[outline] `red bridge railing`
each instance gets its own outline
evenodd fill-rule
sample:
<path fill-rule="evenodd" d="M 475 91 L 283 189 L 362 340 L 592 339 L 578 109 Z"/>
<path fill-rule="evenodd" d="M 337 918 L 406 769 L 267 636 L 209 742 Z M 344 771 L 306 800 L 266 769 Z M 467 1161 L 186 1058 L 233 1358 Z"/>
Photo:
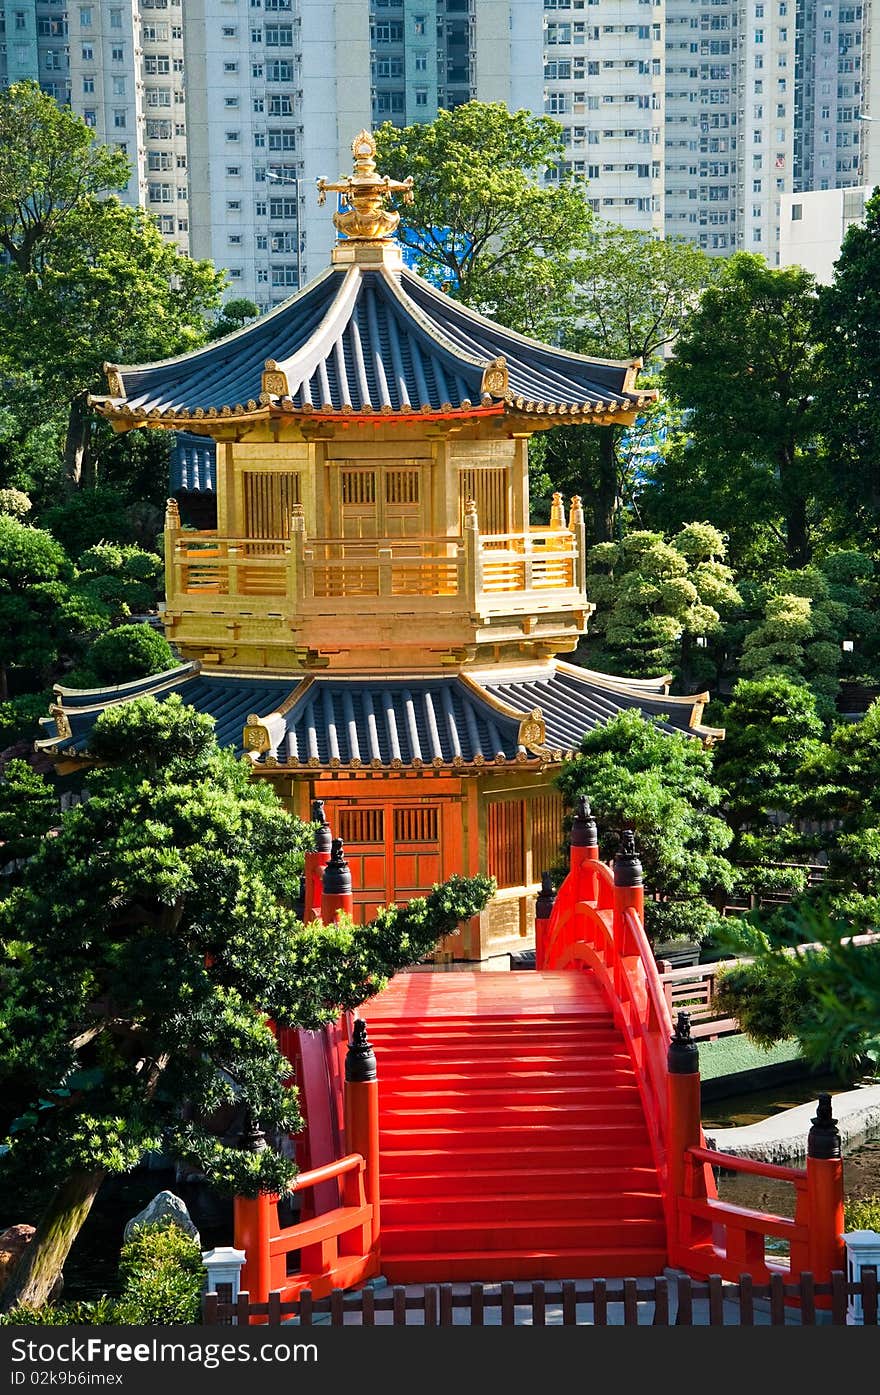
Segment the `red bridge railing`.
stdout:
<path fill-rule="evenodd" d="M 634 1066 L 664 1197 L 669 1263 L 697 1276 L 719 1275 L 735 1281 L 744 1271 L 763 1283 L 776 1271 L 796 1278 L 806 1271 L 823 1284 L 843 1263 L 843 1183 L 839 1136 L 831 1116 L 830 1097 L 822 1094 L 810 1134 L 806 1169 L 778 1167 L 706 1149 L 700 1121 L 699 1049 L 690 1037 L 688 1013 L 679 1013 L 675 1028 L 654 956 L 645 933 L 642 871 L 631 832 L 625 831 L 612 868 L 599 861 L 597 830 L 586 800 L 581 800 L 572 828 L 569 872 L 555 897 L 547 877 L 536 909 L 536 968 L 541 969 L 590 969 L 605 987 Z M 719 1199 L 712 1169 L 717 1167 L 735 1173 L 761 1175 L 790 1183 L 796 1191 L 793 1219 L 737 1206 Z M 767 1237 L 789 1243 L 788 1264 L 766 1255 Z"/>

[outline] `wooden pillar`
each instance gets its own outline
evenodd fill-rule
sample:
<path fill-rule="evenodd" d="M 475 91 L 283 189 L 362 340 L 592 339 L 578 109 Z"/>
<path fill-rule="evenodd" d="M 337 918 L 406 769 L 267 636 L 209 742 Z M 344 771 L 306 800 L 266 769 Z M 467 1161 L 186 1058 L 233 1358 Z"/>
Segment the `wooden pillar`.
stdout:
<path fill-rule="evenodd" d="M 346 1145 L 349 1152 L 361 1154 L 365 1161 L 365 1196 L 372 1209 L 370 1232 L 372 1246 L 377 1254 L 380 1238 L 379 1116 L 378 1084 L 375 1054 L 367 1036 L 367 1029 L 364 1020 L 356 1019 L 345 1062 L 344 1108 Z"/>
<path fill-rule="evenodd" d="M 180 520 L 179 507 L 175 498 L 168 498 L 166 505 L 164 532 L 165 588 L 166 606 L 170 606 L 178 592 L 180 580 L 176 571 L 176 555 L 177 543 L 180 532 Z"/>

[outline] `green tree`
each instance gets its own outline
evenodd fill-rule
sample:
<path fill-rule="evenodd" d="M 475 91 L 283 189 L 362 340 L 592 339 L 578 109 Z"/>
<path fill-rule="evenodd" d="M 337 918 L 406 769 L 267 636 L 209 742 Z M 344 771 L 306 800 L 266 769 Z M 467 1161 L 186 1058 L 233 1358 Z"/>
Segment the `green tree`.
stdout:
<path fill-rule="evenodd" d="M 759 525 L 776 534 L 791 567 L 800 567 L 810 559 L 810 508 L 816 489 L 815 445 L 821 417 L 816 412 L 817 350 L 814 333 L 815 279 L 801 268 L 770 269 L 760 256 L 738 252 L 725 263 L 718 280 L 703 293 L 699 305 L 683 324 L 664 378 L 667 391 L 686 410 L 691 440 L 682 462 L 691 491 L 696 487 L 713 524 L 733 535 L 749 537 Z"/>
<path fill-rule="evenodd" d="M 452 879 L 424 899 L 381 911 L 371 924 L 301 925 L 291 909 L 311 828 L 287 813 L 266 783 L 251 780 L 244 764 L 216 747 L 212 719 L 185 707 L 172 695 L 163 704 L 144 698 L 112 707 L 98 717 L 89 747 L 100 766 L 86 777 L 89 800 L 64 814 L 54 837 L 46 838 L 0 906 L 0 1106 L 7 1136 L 0 1171 L 7 1186 L 14 1177 L 40 1178 L 52 1193 L 31 1244 L 3 1294 L 3 1307 L 44 1302 L 106 1175 L 129 1172 L 152 1149 L 199 1168 L 214 1186 L 250 1194 L 287 1185 L 295 1165 L 272 1146 L 259 1153 L 227 1145 L 212 1129 L 211 1120 L 223 1106 L 245 1107 L 266 1131 L 280 1136 L 301 1128 L 295 1092 L 284 1087 L 290 1071 L 268 1023 L 316 1028 L 377 992 L 388 974 L 423 957 L 436 941 L 484 906 L 494 885 L 485 878 Z"/>
<path fill-rule="evenodd" d="M 196 347 L 204 339 L 210 315 L 218 300 L 223 278 L 209 263 L 191 260 L 163 239 L 154 218 L 140 209 L 124 206 L 115 197 L 83 199 L 40 245 L 39 258 L 26 273 L 15 264 L 0 270 L 0 321 L 4 357 L 19 370 L 32 374 L 54 401 L 65 402 L 69 411 L 65 449 L 67 474 L 74 483 L 94 483 L 94 463 L 89 454 L 92 420 L 87 404 L 88 392 L 105 392 L 101 363 L 108 360 L 134 362 L 164 357 Z"/>
<path fill-rule="evenodd" d="M 74 581 L 74 569 L 63 549 L 48 532 L 22 524 L 8 515 L 0 515 L 0 702 L 8 697 L 8 674 L 11 669 L 32 670 L 41 678 L 58 659 L 59 653 L 90 629 L 101 629 L 106 622 L 89 600 L 77 591 Z"/>
<path fill-rule="evenodd" d="M 83 663 L 65 679 L 68 686 L 82 688 L 116 685 L 169 670 L 179 662 L 164 636 L 146 623 L 120 625 L 99 636 L 87 653 Z"/>
<path fill-rule="evenodd" d="M 876 189 L 866 205 L 864 223 L 853 223 L 846 233 L 831 284 L 819 287 L 815 334 L 821 343 L 816 398 L 829 451 L 824 504 L 839 514 L 846 536 L 855 525 L 858 535 L 873 551 L 880 541 L 880 351 L 876 331 L 880 309 L 880 190 Z"/>
<path fill-rule="evenodd" d="M 20 274 L 26 276 L 38 271 L 51 240 L 66 228 L 84 203 L 109 191 L 124 189 L 131 170 L 123 152 L 98 143 L 93 132 L 70 107 L 62 106 L 45 94 L 34 80 L 12 84 L 0 93 L 0 245 Z"/>
<path fill-rule="evenodd" d="M 715 775 L 723 790 L 726 816 L 738 834 L 751 834 L 750 850 L 765 850 L 765 838 L 775 839 L 776 827 L 768 822 L 771 811 L 781 811 L 790 815 L 799 808 L 804 789 L 803 776 L 804 766 L 819 753 L 824 726 L 817 712 L 815 695 L 806 686 L 782 676 L 753 680 L 739 679 L 724 710 L 725 736 L 715 755 Z"/>
<path fill-rule="evenodd" d="M 207 336 L 209 341 L 216 341 L 244 327 L 260 315 L 259 307 L 252 301 L 243 297 L 228 300 L 222 307 L 221 311 Z"/>
<path fill-rule="evenodd" d="M 667 543 L 659 533 L 633 530 L 618 543 L 598 544 L 588 554 L 587 593 L 598 606 L 583 650 L 591 665 L 602 667 L 606 659 L 612 671 L 638 676 L 659 676 L 673 670 L 685 681 L 701 683 L 715 675 L 715 665 L 695 648 L 695 639 L 720 635 L 723 617 L 742 604 L 730 569 L 724 564 L 725 546 L 722 537 L 711 525 L 692 523 L 683 528 Z"/>
<path fill-rule="evenodd" d="M 870 1066 L 875 1072 L 880 1058 L 880 950 L 877 946 L 852 944 L 850 925 L 825 907 L 797 906 L 779 917 L 772 936 L 753 926 L 742 927 L 738 943 L 755 957 L 753 963 L 726 967 L 718 982 L 719 1010 L 737 1017 L 747 1035 L 763 1047 L 795 1036 L 805 1056 L 816 1065 L 829 1065 L 849 1075 Z M 797 945 L 810 944 L 811 949 L 793 952 Z"/>
<path fill-rule="evenodd" d="M 101 366 L 104 360 L 135 362 L 180 352 L 202 343 L 222 289 L 223 277 L 209 263 L 190 260 L 161 238 L 156 220 L 142 211 L 122 205 L 114 192 L 127 184 L 130 170 L 123 154 L 96 143 L 92 130 L 68 108 L 62 108 L 33 82 L 14 84 L 0 94 L 0 243 L 10 260 L 0 271 L 0 369 L 37 383 L 44 410 L 61 405 L 67 416 L 65 459 L 68 477 L 76 484 L 94 479 L 89 450 L 92 423 L 87 410 L 86 394 L 103 389 Z"/>
<path fill-rule="evenodd" d="M 715 264 L 699 247 L 682 239 L 664 239 L 609 224 L 594 225 L 583 253 L 577 260 L 578 287 L 576 311 L 565 334 L 566 347 L 605 358 L 640 360 L 651 367 L 661 349 L 676 338 L 686 317 L 716 274 Z M 591 516 L 591 536 L 596 542 L 609 541 L 615 536 L 620 512 L 633 488 L 633 428 L 603 427 L 593 432 L 564 425 L 547 432 L 543 464 L 556 486 L 584 496 Z M 669 426 L 670 406 L 664 403 L 646 413 L 646 427 Z"/>
<path fill-rule="evenodd" d="M 471 102 L 440 113 L 432 122 L 397 128 L 387 121 L 377 131 L 378 169 L 395 179 L 414 178 L 414 203 L 400 206 L 399 240 L 417 253 L 419 270 L 456 297 L 512 328 L 539 337 L 557 337 L 559 325 L 571 316 L 578 282 L 577 253 L 584 250 L 592 221 L 583 181 L 563 174 L 550 185 L 543 183 L 544 171 L 558 166 L 564 155 L 563 128 L 552 119 L 522 110 L 511 112 L 504 103 Z"/>
<path fill-rule="evenodd" d="M 734 884 L 735 874 L 724 853 L 733 835 L 718 813 L 720 793 L 712 779 L 712 753 L 696 739 L 665 731 L 636 711 L 628 711 L 584 736 L 578 753 L 564 765 L 558 781 L 567 803 L 573 807 L 580 794 L 588 796 L 601 831 L 601 856 L 608 857 L 616 851 L 620 828 L 635 828 L 647 888 L 657 899 L 646 899 L 646 928 L 653 942 L 684 935 L 701 941 L 710 938 L 718 928 L 718 904 Z"/>

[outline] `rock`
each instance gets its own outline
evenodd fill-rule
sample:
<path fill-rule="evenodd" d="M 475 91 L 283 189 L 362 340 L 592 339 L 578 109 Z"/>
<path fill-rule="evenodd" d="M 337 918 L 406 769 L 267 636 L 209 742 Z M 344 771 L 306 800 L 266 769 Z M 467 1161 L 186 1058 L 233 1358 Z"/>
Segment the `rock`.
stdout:
<path fill-rule="evenodd" d="M 157 1194 L 143 1210 L 127 1222 L 123 1235 L 123 1240 L 126 1244 L 138 1229 L 143 1226 L 160 1222 L 170 1223 L 178 1227 L 200 1244 L 199 1232 L 192 1220 L 185 1204 L 182 1199 L 169 1190 L 163 1190 Z"/>
<path fill-rule="evenodd" d="M 27 1224 L 18 1224 L 7 1229 L 0 1233 L 0 1293 L 2 1293 L 25 1250 L 35 1234 L 35 1227 Z M 49 1297 L 49 1301 L 54 1301 L 61 1293 L 63 1286 L 63 1279 L 60 1275 Z"/>

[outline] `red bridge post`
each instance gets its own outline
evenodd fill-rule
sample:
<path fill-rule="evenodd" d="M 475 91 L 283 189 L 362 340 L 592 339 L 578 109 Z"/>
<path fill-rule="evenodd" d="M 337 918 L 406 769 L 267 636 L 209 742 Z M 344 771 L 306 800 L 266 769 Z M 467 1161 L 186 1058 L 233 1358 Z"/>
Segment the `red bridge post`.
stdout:
<path fill-rule="evenodd" d="M 643 869 L 637 854 L 634 833 L 629 829 L 624 829 L 621 834 L 621 841 L 614 859 L 613 870 L 614 887 L 613 898 L 613 933 L 615 952 L 615 989 L 622 1000 L 623 983 L 621 977 L 626 971 L 622 959 L 639 951 L 631 944 L 626 921 L 626 913 L 632 910 L 644 925 L 644 900 Z"/>
<path fill-rule="evenodd" d="M 320 906 L 320 917 L 325 925 L 333 924 L 340 912 L 351 916 L 353 912 L 352 878 L 350 869 L 344 855 L 343 841 L 337 837 L 332 840 L 330 857 L 323 872 L 322 890 Z"/>
<path fill-rule="evenodd" d="M 569 860 L 570 871 L 575 877 L 580 899 L 597 900 L 597 883 L 595 875 L 590 869 L 590 865 L 599 862 L 599 853 L 597 827 L 592 815 L 588 797 L 580 796 L 571 829 Z"/>
<path fill-rule="evenodd" d="M 332 842 L 331 829 L 325 817 L 323 800 L 314 799 L 311 806 L 311 820 L 320 825 L 315 835 L 313 850 L 305 854 L 304 880 L 305 888 L 303 919 L 307 921 L 319 918 L 321 913 L 322 883 L 323 873 L 330 859 Z"/>
<path fill-rule="evenodd" d="M 370 1235 L 372 1247 L 377 1257 L 380 1236 L 379 1133 L 379 1115 L 378 1084 L 375 1054 L 367 1036 L 366 1022 L 356 1018 L 345 1062 L 344 1108 L 346 1145 L 349 1152 L 361 1154 L 365 1161 L 365 1198 L 372 1208 Z"/>
<path fill-rule="evenodd" d="M 832 1271 L 844 1269 L 844 1246 L 842 1238 L 844 1226 L 843 1166 L 841 1156 L 841 1141 L 836 1122 L 832 1115 L 831 1094 L 820 1093 L 815 1116 L 808 1134 L 806 1168 L 807 1175 L 809 1267 L 816 1282 L 829 1283 Z"/>
<path fill-rule="evenodd" d="M 234 1246 L 245 1251 L 246 1258 L 241 1275 L 241 1290 L 248 1292 L 251 1302 L 266 1303 L 272 1286 L 271 1273 L 270 1240 L 273 1233 L 273 1220 L 272 1211 L 276 1200 L 263 1192 L 254 1197 L 235 1196 L 233 1210 Z M 268 1145 L 260 1127 L 249 1114 L 247 1129 L 241 1139 L 240 1147 L 252 1152 L 262 1152 Z"/>
<path fill-rule="evenodd" d="M 686 1248 L 690 1241 L 690 1234 L 684 1234 L 678 1199 L 685 1195 L 689 1166 L 687 1150 L 701 1145 L 701 1088 L 698 1045 L 690 1036 L 690 1014 L 680 1010 L 667 1053 L 668 1148 L 667 1162 L 669 1207 L 668 1223 L 670 1251 L 673 1247 Z"/>

